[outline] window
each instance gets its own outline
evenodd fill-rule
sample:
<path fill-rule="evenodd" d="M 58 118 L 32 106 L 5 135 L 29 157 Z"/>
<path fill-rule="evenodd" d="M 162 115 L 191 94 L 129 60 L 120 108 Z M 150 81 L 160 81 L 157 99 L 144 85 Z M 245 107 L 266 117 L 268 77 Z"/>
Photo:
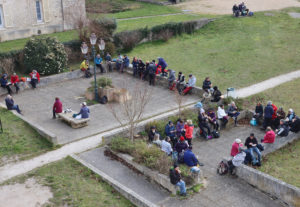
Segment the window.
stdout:
<path fill-rule="evenodd" d="M 42 6 L 42 2 L 39 0 L 37 0 L 36 3 L 36 10 L 37 18 L 37 22 L 43 22 Z"/>
<path fill-rule="evenodd" d="M 3 13 L 2 6 L 0 6 L 0 28 L 4 27 L 4 22 Z"/>

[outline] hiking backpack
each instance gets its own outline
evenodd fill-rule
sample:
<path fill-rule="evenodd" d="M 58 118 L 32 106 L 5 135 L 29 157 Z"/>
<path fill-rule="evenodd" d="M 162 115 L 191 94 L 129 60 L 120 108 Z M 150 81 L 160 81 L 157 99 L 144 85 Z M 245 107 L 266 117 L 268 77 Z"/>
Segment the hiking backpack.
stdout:
<path fill-rule="evenodd" d="M 226 160 L 222 160 L 218 165 L 217 169 L 217 173 L 220 175 L 224 175 L 228 173 L 229 169 L 229 168 L 228 164 Z"/>
<path fill-rule="evenodd" d="M 220 136 L 219 132 L 215 130 L 212 132 L 213 138 L 219 138 Z"/>
<path fill-rule="evenodd" d="M 101 104 L 105 104 L 109 101 L 108 100 L 107 96 L 104 96 L 100 98 L 99 103 Z"/>

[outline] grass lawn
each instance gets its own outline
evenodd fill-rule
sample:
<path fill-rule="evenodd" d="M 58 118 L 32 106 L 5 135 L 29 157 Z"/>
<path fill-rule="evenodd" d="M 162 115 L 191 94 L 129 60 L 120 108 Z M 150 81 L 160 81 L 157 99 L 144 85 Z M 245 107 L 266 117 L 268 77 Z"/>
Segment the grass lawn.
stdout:
<path fill-rule="evenodd" d="M 261 93 L 254 95 L 246 99 L 246 107 L 250 107 L 254 109 L 255 107 L 255 103 L 258 101 L 262 101 L 264 105 L 270 100 L 278 107 L 283 107 L 284 111 L 287 113 L 288 109 L 290 108 L 294 109 L 295 113 L 300 116 L 300 96 L 298 95 L 300 90 L 300 78 L 299 78 L 276 87 L 265 91 Z"/>
<path fill-rule="evenodd" d="M 147 3 L 122 0 L 122 1 L 126 6 L 131 7 L 129 10 L 115 13 L 106 13 L 108 14 L 100 13 L 88 13 L 88 17 L 94 19 L 92 18 L 97 18 L 105 16 L 105 17 L 121 19 L 122 18 L 130 18 L 135 17 L 150 16 L 163 14 L 178 13 L 182 11 L 172 6 L 164 6 L 153 4 Z"/>
<path fill-rule="evenodd" d="M 0 53 L 4 52 L 8 52 L 10 51 L 23 49 L 26 43 L 30 38 L 26 38 L 22 39 L 14 40 L 2 42 L 0 44 Z M 50 34 L 40 35 L 43 36 L 55 37 L 61 42 L 67 42 L 76 39 L 78 39 L 78 35 L 76 30 L 69 30 L 71 31 L 59 32 Z"/>
<path fill-rule="evenodd" d="M 69 157 L 62 160 L 45 166 L 35 170 L 25 175 L 12 180 L 8 183 L 23 182 L 28 178 L 33 177 L 38 180 L 39 183 L 50 187 L 54 197 L 50 199 L 50 204 L 45 206 L 79 206 L 94 207 L 98 206 L 105 207 L 130 207 L 134 205 L 127 200 L 106 183 L 102 181 L 100 177 L 76 161 Z"/>
<path fill-rule="evenodd" d="M 170 68 L 176 71 L 183 71 L 186 76 L 190 73 L 196 74 L 197 80 L 199 87 L 206 76 L 210 76 L 213 84 L 218 85 L 223 92 L 229 87 L 241 88 L 256 83 L 277 75 L 299 69 L 300 61 L 300 54 L 299 50 L 300 46 L 300 28 L 299 19 L 290 18 L 285 11 L 273 11 L 275 16 L 265 16 L 264 13 L 256 13 L 254 17 L 238 18 L 234 18 L 230 16 L 223 16 L 218 18 L 213 22 L 207 25 L 192 35 L 185 35 L 171 39 L 167 42 L 155 42 L 142 44 L 127 54 L 131 57 L 136 56 L 145 60 L 151 60 L 159 56 L 164 58 L 168 63 Z M 293 10 L 300 11 L 300 9 L 294 9 Z"/>
<path fill-rule="evenodd" d="M 117 22 L 118 26 L 117 28 L 117 32 L 119 32 L 127 30 L 132 30 L 146 27 L 150 28 L 157 25 L 162 24 L 164 24 L 170 22 L 181 22 L 199 19 L 206 17 L 213 17 L 208 15 L 189 14 L 184 14 L 180 15 L 162 16 L 144 18 L 138 19 L 122 20 L 118 20 Z"/>
<path fill-rule="evenodd" d="M 5 109 L 0 108 L 1 119 L 3 128 L 3 133 L 0 133 L 0 165 L 2 165 L 8 161 L 13 161 L 17 159 L 22 159 L 20 160 L 27 159 L 33 157 L 52 149 L 52 144 L 47 141 L 46 139 L 41 136 L 32 128 L 26 123 L 9 111 Z"/>
<path fill-rule="evenodd" d="M 300 170 L 300 140 L 297 140 L 283 148 L 278 150 L 275 152 L 270 154 L 263 158 L 263 165 L 258 169 L 277 178 L 300 188 L 300 178 L 299 174 Z"/>

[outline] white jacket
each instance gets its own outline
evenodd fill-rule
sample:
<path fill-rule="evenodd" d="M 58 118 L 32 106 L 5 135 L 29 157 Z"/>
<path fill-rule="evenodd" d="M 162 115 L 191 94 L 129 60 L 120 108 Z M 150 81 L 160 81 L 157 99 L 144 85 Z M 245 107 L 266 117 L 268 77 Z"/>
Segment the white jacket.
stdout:
<path fill-rule="evenodd" d="M 222 119 L 224 116 L 228 116 L 227 115 L 224 109 L 222 109 L 219 105 L 217 113 L 218 119 Z"/>
<path fill-rule="evenodd" d="M 243 163 L 245 159 L 246 155 L 247 154 L 243 151 L 239 153 L 234 156 L 232 160 L 232 164 L 236 167 L 237 167 L 243 164 Z"/>

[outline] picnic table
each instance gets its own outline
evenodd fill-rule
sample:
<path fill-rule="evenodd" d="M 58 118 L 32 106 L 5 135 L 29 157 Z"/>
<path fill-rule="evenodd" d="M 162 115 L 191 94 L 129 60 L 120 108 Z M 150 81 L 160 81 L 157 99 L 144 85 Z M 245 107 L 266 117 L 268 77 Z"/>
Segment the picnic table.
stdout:
<path fill-rule="evenodd" d="M 87 122 L 91 119 L 87 118 L 79 119 L 73 118 L 73 114 L 76 112 L 70 111 L 72 112 L 60 113 L 59 112 L 58 117 L 63 121 L 70 125 L 71 127 L 77 129 L 75 128 L 80 128 L 88 125 Z"/>

